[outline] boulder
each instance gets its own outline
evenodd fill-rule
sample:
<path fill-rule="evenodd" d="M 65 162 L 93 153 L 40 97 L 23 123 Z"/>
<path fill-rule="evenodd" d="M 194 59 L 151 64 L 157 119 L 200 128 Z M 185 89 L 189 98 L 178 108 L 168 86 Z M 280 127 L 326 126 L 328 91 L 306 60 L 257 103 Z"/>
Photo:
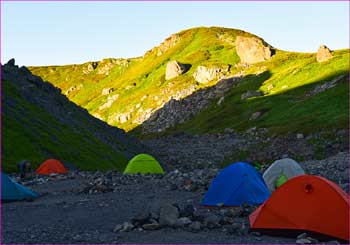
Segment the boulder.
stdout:
<path fill-rule="evenodd" d="M 113 92 L 114 90 L 114 88 L 105 88 L 103 89 L 101 94 L 103 95 L 107 95 Z"/>
<path fill-rule="evenodd" d="M 179 62 L 174 60 L 167 63 L 166 70 L 165 79 L 168 80 L 172 79 L 186 72 L 187 70 L 187 66 Z"/>
<path fill-rule="evenodd" d="M 331 53 L 331 51 L 327 46 L 323 45 L 321 45 L 318 50 L 316 57 L 317 61 L 318 62 L 320 63 L 328 60 L 332 58 L 334 56 Z"/>
<path fill-rule="evenodd" d="M 243 63 L 252 64 L 265 61 L 270 59 L 272 55 L 270 47 L 269 47 L 260 39 L 253 37 L 247 37 L 237 36 L 235 44 L 236 46 L 236 50 L 237 54 L 240 58 L 242 64 Z"/>
<path fill-rule="evenodd" d="M 251 116 L 249 120 L 255 120 L 259 117 L 260 117 L 262 113 L 258 111 L 256 112 L 254 112 Z"/>
<path fill-rule="evenodd" d="M 87 70 L 91 72 L 92 70 L 93 72 L 94 68 L 95 70 L 98 64 L 97 62 L 93 62 L 89 64 L 87 68 Z"/>
<path fill-rule="evenodd" d="M 208 68 L 204 66 L 198 66 L 195 72 L 194 72 L 193 76 L 197 82 L 202 83 L 206 83 L 213 80 L 218 76 L 221 71 L 221 69 L 216 67 L 210 68 Z"/>
<path fill-rule="evenodd" d="M 168 204 L 163 206 L 162 206 L 160 210 L 160 214 L 159 221 L 160 225 L 165 226 L 174 226 L 177 222 L 179 216 L 179 212 L 178 208 L 170 204 Z"/>
<path fill-rule="evenodd" d="M 201 227 L 201 223 L 198 221 L 194 221 L 196 222 L 192 222 L 189 226 L 190 230 L 194 232 L 200 231 Z"/>

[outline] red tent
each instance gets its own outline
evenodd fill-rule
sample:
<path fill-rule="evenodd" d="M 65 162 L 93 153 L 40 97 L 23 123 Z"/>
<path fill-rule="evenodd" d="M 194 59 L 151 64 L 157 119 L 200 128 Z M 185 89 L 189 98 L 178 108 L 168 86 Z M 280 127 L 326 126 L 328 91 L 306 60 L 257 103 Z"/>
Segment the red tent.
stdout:
<path fill-rule="evenodd" d="M 347 194 L 339 187 L 334 183 L 322 177 L 307 175 L 301 175 L 291 179 L 271 194 L 269 199 L 249 216 L 251 229 L 284 230 L 292 230 L 309 231 L 344 240 L 349 240 L 349 200 Z"/>
<path fill-rule="evenodd" d="M 60 161 L 55 159 L 48 159 L 40 165 L 38 169 L 36 171 L 37 174 L 48 175 L 54 173 L 62 174 L 66 174 L 68 171 Z"/>

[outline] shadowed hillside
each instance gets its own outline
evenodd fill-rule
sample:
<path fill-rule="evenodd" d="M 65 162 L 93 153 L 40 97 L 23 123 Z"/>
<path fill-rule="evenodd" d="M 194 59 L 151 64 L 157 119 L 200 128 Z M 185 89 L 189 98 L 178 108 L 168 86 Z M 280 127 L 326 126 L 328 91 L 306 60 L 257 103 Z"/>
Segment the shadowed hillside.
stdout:
<path fill-rule="evenodd" d="M 17 162 L 23 159 L 28 159 L 36 166 L 48 158 L 58 158 L 65 162 L 70 163 L 82 169 L 90 170 L 123 169 L 128 159 L 143 149 L 140 143 L 129 137 L 121 130 L 111 126 L 93 117 L 85 110 L 71 102 L 54 87 L 49 83 L 44 81 L 39 77 L 32 75 L 26 67 L 17 68 L 14 64 L 14 59 L 2 67 L 2 124 L 3 128 L 2 135 L 2 168 L 6 171 L 15 171 Z"/>

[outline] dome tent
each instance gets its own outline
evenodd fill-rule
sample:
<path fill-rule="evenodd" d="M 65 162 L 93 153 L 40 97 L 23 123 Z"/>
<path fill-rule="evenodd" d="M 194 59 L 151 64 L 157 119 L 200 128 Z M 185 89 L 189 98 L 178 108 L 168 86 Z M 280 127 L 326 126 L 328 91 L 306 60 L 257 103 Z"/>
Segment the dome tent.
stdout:
<path fill-rule="evenodd" d="M 64 174 L 68 173 L 68 170 L 64 167 L 63 163 L 58 160 L 54 159 L 48 159 L 41 164 L 36 171 L 37 174 L 48 175 L 56 173 L 57 174 Z"/>
<path fill-rule="evenodd" d="M 249 217 L 251 229 L 277 234 L 288 233 L 295 232 L 293 233 L 312 232 L 324 236 L 345 240 L 349 241 L 349 202 L 348 197 L 344 191 L 334 183 L 320 176 L 302 175 L 293 178 L 289 180 L 279 188 L 273 192 L 269 199 L 251 214 Z"/>
<path fill-rule="evenodd" d="M 124 174 L 139 174 L 137 173 L 144 174 L 164 174 L 164 171 L 159 163 L 155 158 L 150 155 L 146 154 L 138 154 L 130 160 L 124 171 Z"/>
<path fill-rule="evenodd" d="M 305 173 L 304 171 L 298 163 L 292 159 L 288 158 L 284 158 L 284 159 L 277 160 L 270 165 L 263 175 L 263 178 L 270 192 L 271 192 L 275 191 L 276 187 L 280 187 L 283 184 L 289 179 L 296 176 L 300 175 L 304 175 Z"/>
<path fill-rule="evenodd" d="M 1 172 L 1 200 L 4 201 L 15 201 L 29 199 L 33 199 L 39 196 L 38 194 L 34 192 L 22 185 L 18 183 L 13 180 L 6 174 Z"/>
<path fill-rule="evenodd" d="M 270 194 L 259 172 L 253 167 L 249 163 L 239 162 L 230 165 L 222 170 L 215 178 L 212 182 L 202 202 L 202 205 L 209 206 L 215 206 L 222 204 L 225 206 L 239 206 L 245 204 L 255 205 L 263 203 L 270 195 Z"/>

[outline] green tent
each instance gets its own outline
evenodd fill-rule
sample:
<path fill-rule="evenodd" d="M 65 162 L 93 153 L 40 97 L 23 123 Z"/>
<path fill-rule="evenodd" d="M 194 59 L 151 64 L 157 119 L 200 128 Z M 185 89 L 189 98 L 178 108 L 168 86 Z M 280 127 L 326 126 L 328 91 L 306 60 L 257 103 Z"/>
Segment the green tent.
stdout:
<path fill-rule="evenodd" d="M 129 162 L 125 170 L 124 169 L 124 174 L 135 174 L 139 173 L 144 174 L 164 174 L 164 172 L 158 161 L 153 157 L 147 154 L 139 154 L 132 158 Z"/>
<path fill-rule="evenodd" d="M 275 185 L 276 189 L 278 188 L 286 182 L 288 181 L 288 178 L 283 174 L 281 174 L 281 175 L 277 180 Z"/>

